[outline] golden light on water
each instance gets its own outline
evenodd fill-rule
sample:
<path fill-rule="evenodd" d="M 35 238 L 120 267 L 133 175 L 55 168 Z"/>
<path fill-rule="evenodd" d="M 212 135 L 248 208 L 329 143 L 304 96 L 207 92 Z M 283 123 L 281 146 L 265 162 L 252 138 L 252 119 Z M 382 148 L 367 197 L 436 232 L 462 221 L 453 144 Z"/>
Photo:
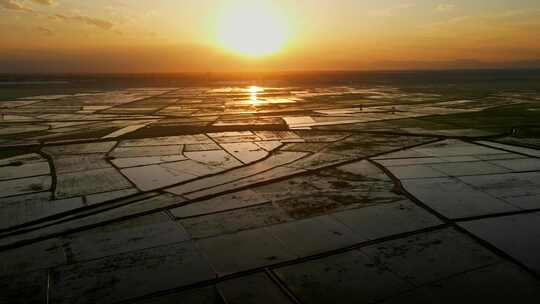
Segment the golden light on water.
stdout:
<path fill-rule="evenodd" d="M 249 91 L 249 92 L 253 94 L 263 91 L 262 89 L 257 86 L 250 86 Z"/>
<path fill-rule="evenodd" d="M 256 94 L 251 94 L 250 99 L 250 103 L 253 105 L 257 105 L 258 103 L 258 99 Z"/>
<path fill-rule="evenodd" d="M 241 55 L 256 57 L 267 55 L 277 52 L 283 48 L 287 39 L 287 28 L 285 20 L 276 7 L 275 7 L 268 1 L 259 1 L 251 0 L 249 1 L 238 1 L 225 8 L 218 18 L 216 26 L 218 43 L 223 48 Z"/>
<path fill-rule="evenodd" d="M 257 86 L 250 86 L 247 91 L 250 93 L 250 100 L 251 105 L 257 105 L 259 102 L 258 97 L 258 93 L 265 91 L 263 89 Z"/>

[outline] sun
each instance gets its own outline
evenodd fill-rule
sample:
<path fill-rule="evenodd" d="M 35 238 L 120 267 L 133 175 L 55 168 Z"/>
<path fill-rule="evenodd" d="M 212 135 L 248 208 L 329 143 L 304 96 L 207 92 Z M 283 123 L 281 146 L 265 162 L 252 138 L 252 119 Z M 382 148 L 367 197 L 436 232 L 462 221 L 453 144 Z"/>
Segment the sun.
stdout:
<path fill-rule="evenodd" d="M 243 55 L 255 57 L 268 55 L 277 52 L 283 48 L 287 39 L 287 25 L 283 16 L 276 7 L 272 6 L 270 2 L 253 0 L 248 1 L 237 1 L 223 9 L 216 23 L 216 32 L 217 40 L 220 46 L 225 49 Z"/>

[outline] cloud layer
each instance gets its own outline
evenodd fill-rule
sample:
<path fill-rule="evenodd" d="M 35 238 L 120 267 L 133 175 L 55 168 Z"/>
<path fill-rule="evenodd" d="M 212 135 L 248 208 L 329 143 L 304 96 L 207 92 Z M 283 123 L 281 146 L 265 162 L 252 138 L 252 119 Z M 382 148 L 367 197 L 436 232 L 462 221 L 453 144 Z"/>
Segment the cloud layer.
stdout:
<path fill-rule="evenodd" d="M 27 7 L 20 2 L 19 2 L 15 0 L 0 0 L 0 8 L 1 8 L 8 10 L 19 11 L 32 12 L 33 10 L 31 8 Z"/>
<path fill-rule="evenodd" d="M 111 22 L 106 20 L 85 16 L 80 15 L 68 16 L 61 14 L 57 14 L 53 16 L 61 20 L 79 22 L 88 25 L 95 26 L 99 28 L 107 30 L 111 29 L 114 25 L 115 24 Z"/>
<path fill-rule="evenodd" d="M 31 0 L 32 2 L 43 5 L 51 6 L 55 4 L 55 1 L 53 0 Z"/>

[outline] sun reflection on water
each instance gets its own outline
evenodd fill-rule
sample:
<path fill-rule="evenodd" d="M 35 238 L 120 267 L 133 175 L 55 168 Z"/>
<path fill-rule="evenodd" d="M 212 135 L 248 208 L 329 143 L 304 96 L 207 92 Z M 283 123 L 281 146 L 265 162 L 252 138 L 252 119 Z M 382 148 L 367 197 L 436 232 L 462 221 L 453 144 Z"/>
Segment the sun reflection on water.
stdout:
<path fill-rule="evenodd" d="M 258 97 L 258 93 L 265 91 L 261 88 L 257 86 L 250 86 L 248 90 L 249 94 L 250 92 L 250 97 L 249 102 L 250 100 L 251 105 L 257 105 L 259 102 Z"/>

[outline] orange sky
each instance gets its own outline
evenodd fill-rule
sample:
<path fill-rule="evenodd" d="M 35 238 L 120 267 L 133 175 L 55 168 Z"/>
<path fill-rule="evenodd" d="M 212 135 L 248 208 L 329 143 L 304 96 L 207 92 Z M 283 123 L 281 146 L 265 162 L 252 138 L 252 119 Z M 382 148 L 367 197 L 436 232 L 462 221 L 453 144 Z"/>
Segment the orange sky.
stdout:
<path fill-rule="evenodd" d="M 132 1 L 128 0 L 0 0 L 0 73 L 25 72 L 226 72 L 254 70 L 334 70 L 468 67 L 510 65 L 520 62 L 537 62 L 540 58 L 540 2 L 536 0 L 468 0 L 443 1 L 423 0 L 384 0 L 374 1 L 352 0 L 153 0 Z"/>

